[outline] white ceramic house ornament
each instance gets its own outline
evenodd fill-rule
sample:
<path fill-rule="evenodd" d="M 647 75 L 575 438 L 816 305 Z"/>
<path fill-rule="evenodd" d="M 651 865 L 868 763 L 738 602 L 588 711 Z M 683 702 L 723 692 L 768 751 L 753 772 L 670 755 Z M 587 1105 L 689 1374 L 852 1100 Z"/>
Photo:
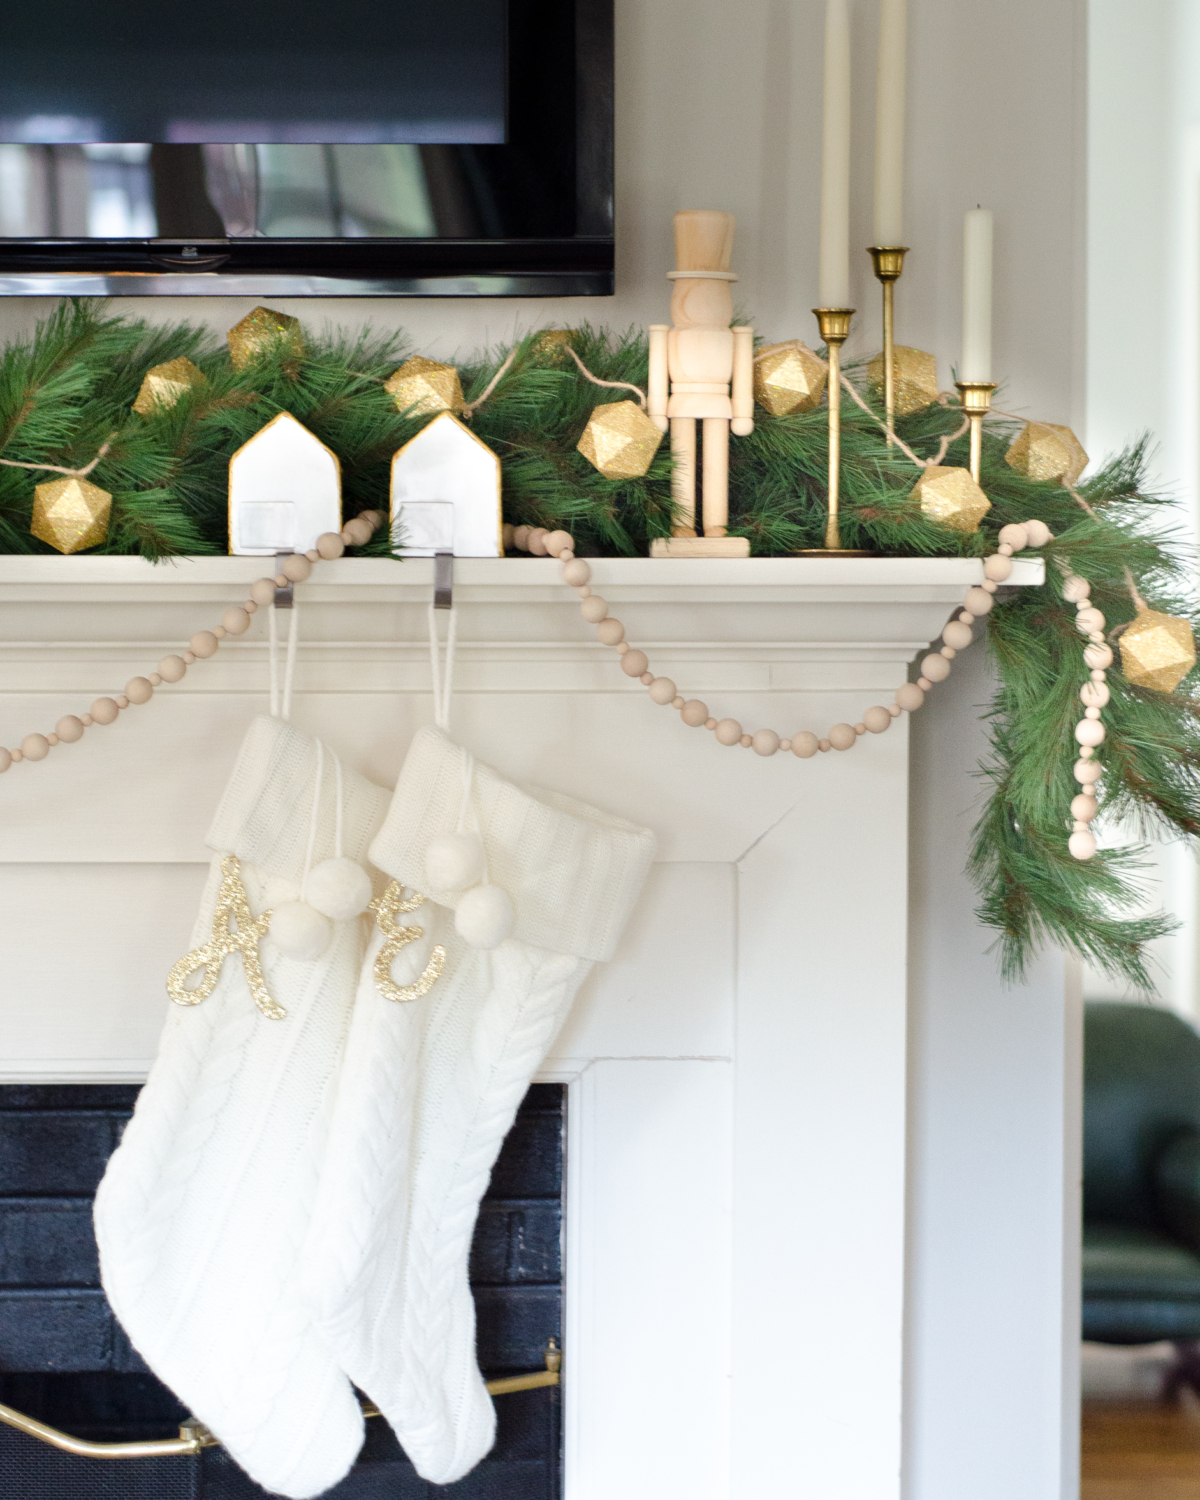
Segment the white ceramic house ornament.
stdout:
<path fill-rule="evenodd" d="M 233 555 L 270 555 L 283 551 L 304 552 L 314 547 L 320 534 L 342 530 L 341 472 L 337 456 L 289 413 L 280 413 L 235 452 L 229 463 L 229 552 Z"/>
<path fill-rule="evenodd" d="M 497 557 L 503 555 L 500 464 L 497 455 L 452 414 L 444 411 L 394 454 L 391 473 L 391 507 L 393 551 L 401 556 L 430 556 L 439 550 L 448 550 L 458 557 Z"/>

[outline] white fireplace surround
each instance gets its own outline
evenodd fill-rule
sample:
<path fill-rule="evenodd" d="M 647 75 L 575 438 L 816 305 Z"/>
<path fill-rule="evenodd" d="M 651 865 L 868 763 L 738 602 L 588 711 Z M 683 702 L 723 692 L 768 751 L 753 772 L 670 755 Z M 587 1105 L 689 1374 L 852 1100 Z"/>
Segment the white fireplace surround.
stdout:
<path fill-rule="evenodd" d="M 909 724 L 901 717 L 888 733 L 807 762 L 724 748 L 650 701 L 595 641 L 549 559 L 458 562 L 459 652 L 451 732 L 508 775 L 569 793 L 656 829 L 660 857 L 620 953 L 585 988 L 540 1077 L 569 1083 L 565 1432 L 567 1500 L 900 1500 L 905 1357 Z M 0 1078 L 7 1082 L 141 1080 L 165 1010 L 164 973 L 185 948 L 207 857 L 202 838 L 247 720 L 266 709 L 265 631 L 260 617 L 249 634 L 116 723 L 0 778 Z M 749 727 L 824 730 L 889 698 L 982 569 L 974 560 L 801 559 L 593 561 L 594 581 L 657 671 Z M 0 742 L 11 745 L 140 673 L 243 597 L 262 560 L 214 557 L 154 568 L 134 558 L 0 558 Z M 432 717 L 425 615 L 433 564 L 343 559 L 299 587 L 301 643 L 293 721 L 323 737 L 350 766 L 391 785 L 412 731 Z M 1018 562 L 1013 584 L 1040 582 L 1041 562 Z"/>

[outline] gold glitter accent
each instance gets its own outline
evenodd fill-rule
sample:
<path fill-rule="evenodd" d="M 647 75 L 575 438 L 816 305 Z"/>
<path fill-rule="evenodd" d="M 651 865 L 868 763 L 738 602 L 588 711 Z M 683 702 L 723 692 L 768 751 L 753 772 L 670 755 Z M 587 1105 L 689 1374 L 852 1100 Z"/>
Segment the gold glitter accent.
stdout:
<path fill-rule="evenodd" d="M 171 361 L 152 367 L 145 376 L 137 397 L 132 405 L 132 411 L 149 418 L 158 410 L 170 410 L 189 389 L 206 383 L 203 373 L 186 357 L 179 357 Z"/>
<path fill-rule="evenodd" d="M 935 355 L 907 346 L 895 346 L 893 352 L 893 366 L 895 374 L 895 416 L 906 416 L 925 409 L 935 401 L 938 395 L 937 363 Z M 879 353 L 868 365 L 868 382 L 881 393 L 884 385 L 884 369 L 883 354 Z"/>
<path fill-rule="evenodd" d="M 759 350 L 754 362 L 754 397 L 773 416 L 782 416 L 811 411 L 819 405 L 825 388 L 828 374 L 828 365 L 801 341 L 792 340 Z"/>
<path fill-rule="evenodd" d="M 462 410 L 464 402 L 459 374 L 456 367 L 415 355 L 397 369 L 384 383 L 384 387 L 393 397 L 397 409 L 412 414 L 434 414 L 444 411 L 458 412 Z"/>
<path fill-rule="evenodd" d="M 404 886 L 399 881 L 391 881 L 381 896 L 370 903 L 368 909 L 377 912 L 377 924 L 386 939 L 376 958 L 374 968 L 376 986 L 384 998 L 396 1002 L 412 1001 L 427 994 L 442 973 L 446 956 L 446 949 L 440 944 L 433 947 L 425 969 L 415 982 L 406 986 L 396 986 L 391 977 L 391 965 L 401 950 L 424 935 L 424 929 L 418 926 L 399 927 L 394 919 L 396 915 L 411 912 L 425 902 L 426 896 L 415 892 L 408 900 L 403 897 Z"/>
<path fill-rule="evenodd" d="M 535 339 L 531 347 L 531 352 L 545 362 L 559 365 L 565 360 L 568 349 L 573 348 L 577 337 L 577 331 L 569 328 L 545 330 Z"/>
<path fill-rule="evenodd" d="M 1196 648 L 1191 624 L 1187 620 L 1151 610 L 1140 610 L 1135 619 L 1118 637 L 1122 671 L 1131 683 L 1165 693 L 1172 693 L 1196 663 Z"/>
<path fill-rule="evenodd" d="M 82 478 L 64 478 L 36 485 L 30 531 L 35 536 L 64 554 L 70 554 L 101 544 L 106 538 L 112 503 L 112 495 Z"/>
<path fill-rule="evenodd" d="M 283 366 L 286 373 L 291 374 L 298 370 L 300 361 L 306 352 L 302 328 L 298 318 L 259 306 L 228 331 L 227 336 L 231 361 L 235 368 L 244 368 L 278 345 L 293 358 Z"/>
<path fill-rule="evenodd" d="M 638 404 L 630 399 L 595 407 L 576 448 L 604 477 L 615 480 L 637 478 L 645 475 L 659 448 L 663 435 Z"/>
<path fill-rule="evenodd" d="M 1088 463 L 1088 456 L 1070 428 L 1060 425 L 1029 421 L 1012 442 L 1006 454 L 1006 462 L 1015 470 L 1036 481 L 1062 482 L 1073 486 Z"/>
<path fill-rule="evenodd" d="M 167 990 L 172 1001 L 183 1006 L 196 1005 L 208 997 L 216 986 L 225 958 L 236 952 L 241 954 L 245 969 L 247 984 L 256 1005 L 263 1015 L 272 1020 L 284 1019 L 288 1012 L 273 1001 L 267 989 L 256 946 L 267 933 L 272 913 L 269 909 L 256 919 L 252 917 L 236 856 L 228 855 L 222 861 L 222 881 L 218 892 L 213 923 L 213 936 L 209 942 L 190 952 L 173 966 L 167 978 Z M 206 972 L 196 988 L 187 988 L 184 981 L 201 967 Z M 231 929 L 231 921 L 236 921 L 236 930 Z"/>
<path fill-rule="evenodd" d="M 933 466 L 926 469 L 910 496 L 917 500 L 924 515 L 933 522 L 964 533 L 973 533 L 978 530 L 979 522 L 991 507 L 990 502 L 966 469 L 949 466 Z"/>

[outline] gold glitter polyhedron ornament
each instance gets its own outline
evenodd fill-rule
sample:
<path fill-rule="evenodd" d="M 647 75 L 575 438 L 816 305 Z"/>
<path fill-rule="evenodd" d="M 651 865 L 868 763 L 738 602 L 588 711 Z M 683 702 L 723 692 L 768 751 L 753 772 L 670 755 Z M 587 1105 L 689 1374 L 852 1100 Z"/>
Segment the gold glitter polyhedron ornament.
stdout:
<path fill-rule="evenodd" d="M 384 384 L 384 388 L 392 395 L 398 410 L 407 410 L 414 414 L 435 414 L 443 411 L 460 412 L 464 403 L 459 374 L 454 366 L 437 362 L 421 356 L 414 356 L 397 369 Z"/>
<path fill-rule="evenodd" d="M 227 332 L 231 361 L 236 368 L 245 368 L 265 353 L 272 352 L 277 346 L 292 358 L 292 364 L 296 367 L 306 352 L 302 328 L 297 318 L 261 306 L 256 308 Z"/>
<path fill-rule="evenodd" d="M 82 478 L 69 477 L 40 484 L 35 487 L 30 533 L 65 555 L 100 545 L 106 539 L 112 504 L 112 495 Z"/>
<path fill-rule="evenodd" d="M 577 336 L 577 330 L 564 328 L 544 330 L 535 340 L 532 346 L 532 353 L 545 362 L 555 364 L 563 363 L 567 357 L 567 351 L 574 347 Z"/>
<path fill-rule="evenodd" d="M 375 960 L 374 971 L 376 987 L 384 998 L 396 1002 L 412 1001 L 425 995 L 442 974 L 447 950 L 440 944 L 434 946 L 424 970 L 414 983 L 398 987 L 391 978 L 391 964 L 402 949 L 423 936 L 424 929 L 419 926 L 400 927 L 395 920 L 396 915 L 411 912 L 427 900 L 423 894 L 415 892 L 412 897 L 405 899 L 401 882 L 391 881 L 381 896 L 370 903 L 368 909 L 377 912 L 377 924 L 385 940 Z"/>
<path fill-rule="evenodd" d="M 664 436 L 638 404 L 630 399 L 595 407 L 577 446 L 578 451 L 605 477 L 613 480 L 639 478 L 646 475 Z"/>
<path fill-rule="evenodd" d="M 222 859 L 222 878 L 216 901 L 211 940 L 183 957 L 169 971 L 166 989 L 172 1001 L 180 1006 L 194 1006 L 207 998 L 216 987 L 226 957 L 237 952 L 242 956 L 248 986 L 255 1004 L 265 1017 L 274 1020 L 285 1018 L 287 1011 L 273 1001 L 267 989 L 258 953 L 258 944 L 267 933 L 272 915 L 270 909 L 254 920 L 240 874 L 240 863 L 236 856 L 229 855 Z M 187 988 L 185 981 L 199 969 L 204 969 L 204 978 L 193 988 Z"/>
<path fill-rule="evenodd" d="M 1196 646 L 1190 621 L 1148 609 L 1139 611 L 1135 619 L 1118 637 L 1122 671 L 1131 683 L 1165 693 L 1172 693 L 1196 663 Z"/>
<path fill-rule="evenodd" d="M 1034 480 L 1075 484 L 1088 462 L 1088 456 L 1070 428 L 1056 424 L 1029 422 L 1011 443 L 1005 457 L 1010 467 Z"/>
<path fill-rule="evenodd" d="M 820 404 L 828 374 L 828 365 L 801 341 L 792 340 L 759 350 L 754 363 L 754 397 L 772 416 L 785 416 L 813 410 Z"/>
<path fill-rule="evenodd" d="M 132 405 L 132 411 L 149 418 L 158 410 L 169 410 L 190 389 L 205 383 L 204 374 L 187 357 L 179 357 L 171 361 L 152 367 L 145 376 L 138 394 Z"/>
<path fill-rule="evenodd" d="M 981 519 L 992 506 L 967 469 L 950 466 L 930 466 L 912 490 L 912 498 L 917 499 L 924 516 L 940 525 L 965 533 L 976 533 Z"/>
<path fill-rule="evenodd" d="M 895 346 L 893 352 L 893 364 L 895 379 L 895 413 L 899 418 L 925 409 L 935 401 L 938 395 L 937 363 L 935 355 L 907 346 Z M 882 394 L 884 383 L 884 361 L 882 352 L 868 364 L 868 382 Z"/>

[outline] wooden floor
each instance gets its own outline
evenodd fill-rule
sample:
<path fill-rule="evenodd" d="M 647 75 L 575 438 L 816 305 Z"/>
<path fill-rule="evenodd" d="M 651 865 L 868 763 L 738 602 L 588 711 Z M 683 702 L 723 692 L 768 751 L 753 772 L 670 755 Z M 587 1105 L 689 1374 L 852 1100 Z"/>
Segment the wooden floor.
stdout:
<path fill-rule="evenodd" d="M 1092 1400 L 1084 1401 L 1082 1427 L 1081 1500 L 1200 1500 L 1200 1404 L 1185 1398 L 1185 1404 L 1170 1408 L 1153 1401 L 1116 1401 Z"/>

